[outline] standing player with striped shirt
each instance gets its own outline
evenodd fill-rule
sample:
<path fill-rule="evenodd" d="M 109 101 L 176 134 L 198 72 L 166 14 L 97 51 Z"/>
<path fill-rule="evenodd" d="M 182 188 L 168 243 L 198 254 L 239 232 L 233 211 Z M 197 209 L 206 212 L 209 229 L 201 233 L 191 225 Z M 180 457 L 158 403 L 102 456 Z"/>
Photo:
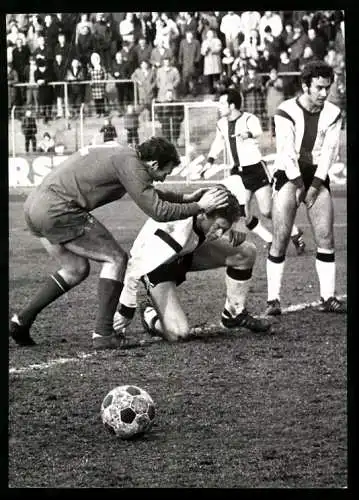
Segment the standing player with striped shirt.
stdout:
<path fill-rule="evenodd" d="M 271 219 L 272 201 L 272 190 L 270 177 L 262 157 L 258 143 L 258 139 L 262 133 L 262 129 L 259 119 L 251 113 L 241 111 L 242 99 L 240 92 L 235 89 L 226 89 L 219 98 L 219 109 L 221 117 L 217 122 L 216 135 L 209 152 L 207 163 L 201 177 L 224 149 L 232 166 L 231 173 L 241 177 L 246 200 L 246 227 L 261 238 L 269 245 L 272 240 L 272 235 L 259 220 L 256 216 L 251 214 L 250 207 L 253 196 L 255 196 L 261 214 L 267 218 Z M 298 255 L 304 253 L 305 245 L 302 237 L 303 231 L 293 225 L 291 236 Z"/>
<path fill-rule="evenodd" d="M 319 309 L 324 312 L 346 313 L 346 305 L 335 296 L 335 276 L 336 272 L 333 222 L 334 218 L 333 202 L 330 191 L 328 172 L 331 165 L 337 159 L 342 118 L 340 109 L 335 105 L 327 101 L 328 93 L 333 81 L 333 69 L 322 61 L 315 61 L 306 65 L 301 74 L 303 92 L 301 96 L 287 100 L 280 104 L 275 114 L 276 142 L 277 153 L 272 218 L 273 216 L 273 240 L 268 254 L 267 263 L 268 300 L 266 314 L 271 315 L 281 315 L 280 295 L 286 252 L 294 220 L 300 203 L 305 202 L 308 217 L 317 246 L 315 265 L 319 281 L 321 302 Z"/>

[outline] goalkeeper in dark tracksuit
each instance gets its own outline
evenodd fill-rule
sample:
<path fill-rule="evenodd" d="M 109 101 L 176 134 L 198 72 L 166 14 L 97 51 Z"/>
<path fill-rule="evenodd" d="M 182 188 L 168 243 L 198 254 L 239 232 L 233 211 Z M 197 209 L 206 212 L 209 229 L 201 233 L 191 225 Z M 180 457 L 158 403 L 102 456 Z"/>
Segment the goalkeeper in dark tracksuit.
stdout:
<path fill-rule="evenodd" d="M 114 348 L 122 346 L 123 340 L 113 329 L 113 319 L 122 289 L 127 260 L 127 254 L 106 228 L 91 213 L 94 209 L 120 199 L 127 193 L 148 216 L 163 222 L 185 218 L 226 205 L 228 195 L 222 190 L 209 190 L 201 189 L 189 194 L 176 193 L 158 190 L 153 185 L 153 181 L 163 181 L 181 161 L 174 146 L 163 138 L 153 137 L 140 144 L 136 150 L 118 145 L 86 147 L 73 154 L 47 175 L 43 181 L 27 198 L 24 208 L 26 222 L 31 232 L 38 237 L 49 254 L 57 259 L 61 266 L 59 270 L 51 275 L 25 308 L 13 316 L 10 322 L 10 335 L 19 345 L 31 345 L 36 344 L 30 335 L 30 328 L 39 313 L 50 303 L 87 278 L 90 270 L 89 260 L 101 262 L 102 266 L 98 286 L 98 309 L 95 328 L 92 336 L 94 348 Z"/>

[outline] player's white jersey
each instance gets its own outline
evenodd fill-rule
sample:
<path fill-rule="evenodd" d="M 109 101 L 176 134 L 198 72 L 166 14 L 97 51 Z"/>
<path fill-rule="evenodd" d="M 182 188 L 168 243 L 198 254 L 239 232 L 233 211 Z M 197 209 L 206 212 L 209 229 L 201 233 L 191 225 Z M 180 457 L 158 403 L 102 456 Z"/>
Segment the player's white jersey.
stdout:
<path fill-rule="evenodd" d="M 141 277 L 147 274 L 162 264 L 171 262 L 180 256 L 190 253 L 199 245 L 200 237 L 194 229 L 194 216 L 187 219 L 163 223 L 159 223 L 152 219 L 147 220 L 137 236 L 130 251 L 130 257 L 127 265 L 123 288 L 120 299 L 120 303 L 129 307 L 136 307 L 137 302 L 136 297 L 139 284 Z"/>
<path fill-rule="evenodd" d="M 136 307 L 137 301 L 136 297 L 139 284 L 141 277 L 152 271 L 164 263 L 168 263 L 183 255 L 193 252 L 205 237 L 197 232 L 194 225 L 195 218 L 191 217 L 186 219 L 163 223 L 158 222 L 151 218 L 147 219 L 137 236 L 132 246 L 124 280 L 124 287 L 121 294 L 120 303 L 128 307 Z M 237 197 L 239 204 L 244 205 L 244 187 L 240 176 L 236 175 L 232 175 L 221 181 L 233 195 Z"/>
<path fill-rule="evenodd" d="M 242 167 L 255 164 L 260 162 L 262 158 L 258 142 L 258 137 L 263 133 L 259 119 L 251 113 L 243 112 L 241 116 L 234 121 L 229 121 L 226 116 L 218 120 L 216 128 L 216 135 L 209 152 L 208 157 L 216 159 L 221 152 L 225 149 L 229 165 Z M 251 137 L 247 139 L 243 139 L 237 134 L 250 132 Z M 237 137 L 232 137 L 233 134 Z"/>
<path fill-rule="evenodd" d="M 231 175 L 218 182 L 223 185 L 236 197 L 239 204 L 242 205 L 246 205 L 246 190 L 243 183 L 241 176 L 237 175 Z"/>
<path fill-rule="evenodd" d="M 342 119 L 339 107 L 327 101 L 319 113 L 311 113 L 304 109 L 296 97 L 285 101 L 280 104 L 274 116 L 276 133 L 276 147 L 277 153 L 274 165 L 275 169 L 285 170 L 287 177 L 292 180 L 300 175 L 298 160 L 308 164 L 317 165 L 315 176 L 323 180 L 326 178 L 331 164 L 335 161 L 338 154 L 340 132 Z"/>

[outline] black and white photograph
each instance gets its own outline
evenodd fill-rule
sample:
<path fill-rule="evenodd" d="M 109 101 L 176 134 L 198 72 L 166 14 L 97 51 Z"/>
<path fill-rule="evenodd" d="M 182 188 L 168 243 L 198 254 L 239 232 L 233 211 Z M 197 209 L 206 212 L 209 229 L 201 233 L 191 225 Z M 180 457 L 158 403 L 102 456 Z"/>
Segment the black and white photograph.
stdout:
<path fill-rule="evenodd" d="M 346 32 L 347 10 L 217 11 L 169 12 L 20 12 L 8 8 L 3 17 L 6 34 L 8 149 L 8 489 L 130 489 L 348 489 L 347 188 L 347 85 Z"/>

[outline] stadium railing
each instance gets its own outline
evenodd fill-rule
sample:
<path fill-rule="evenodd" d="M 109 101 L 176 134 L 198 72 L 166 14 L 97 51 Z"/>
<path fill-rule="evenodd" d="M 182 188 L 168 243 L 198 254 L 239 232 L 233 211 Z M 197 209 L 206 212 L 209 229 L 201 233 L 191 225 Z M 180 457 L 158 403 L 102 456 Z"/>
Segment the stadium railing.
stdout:
<path fill-rule="evenodd" d="M 134 106 L 137 106 L 138 100 L 138 87 L 137 82 L 130 79 L 106 79 L 102 80 L 94 80 L 72 81 L 52 81 L 47 84 L 53 87 L 59 86 L 63 86 L 64 88 L 63 112 L 66 119 L 69 119 L 70 115 L 69 92 L 69 85 L 86 85 L 91 86 L 103 83 L 106 85 L 105 90 L 105 96 L 107 93 L 106 87 L 129 83 L 133 84 L 133 102 Z M 12 86 L 18 88 L 39 88 L 40 85 L 33 83 L 17 83 Z"/>

